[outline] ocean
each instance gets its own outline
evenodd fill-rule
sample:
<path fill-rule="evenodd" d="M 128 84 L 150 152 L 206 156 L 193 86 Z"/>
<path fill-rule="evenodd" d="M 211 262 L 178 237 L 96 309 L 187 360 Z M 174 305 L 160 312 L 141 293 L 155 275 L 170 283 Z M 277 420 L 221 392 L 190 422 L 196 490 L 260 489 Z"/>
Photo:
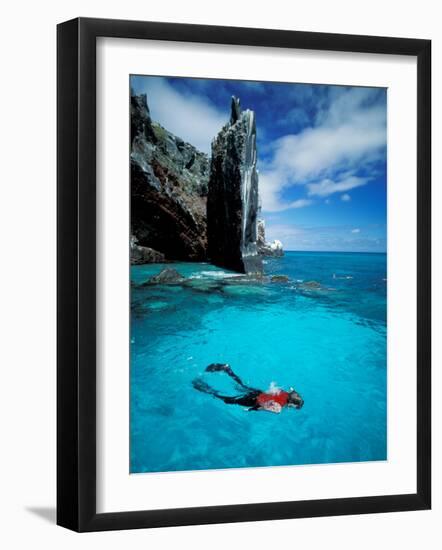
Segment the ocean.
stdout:
<path fill-rule="evenodd" d="M 266 258 L 265 275 L 286 275 L 289 281 L 240 284 L 225 284 L 234 274 L 209 264 L 199 263 L 151 264 L 131 267 L 130 415 L 130 473 L 295 465 L 387 460 L 387 453 L 386 254 L 317 252 L 286 252 L 283 258 Z M 193 388 L 192 382 L 197 376 L 228 395 L 236 390 L 226 373 L 204 373 L 209 363 L 228 363 L 236 374 L 249 386 L 265 390 L 272 384 L 285 389 L 293 386 L 304 399 L 303 409 L 284 409 L 280 414 L 248 411 L 240 406 L 227 404 Z M 163 285 L 149 286 L 140 285 L 165 267 L 172 267 L 192 282 L 192 287 Z M 305 284 L 312 281 L 318 282 L 320 286 Z"/>

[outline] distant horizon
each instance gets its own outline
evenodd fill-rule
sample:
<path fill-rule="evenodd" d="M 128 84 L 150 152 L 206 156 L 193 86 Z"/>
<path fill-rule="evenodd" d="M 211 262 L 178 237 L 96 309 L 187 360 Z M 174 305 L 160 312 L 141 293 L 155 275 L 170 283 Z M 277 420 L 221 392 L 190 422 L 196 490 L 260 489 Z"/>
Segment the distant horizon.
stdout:
<path fill-rule="evenodd" d="M 308 250 L 304 249 L 294 250 L 293 249 L 287 250 L 285 248 L 284 253 L 292 252 L 311 253 L 328 253 L 351 254 L 382 254 L 386 255 L 388 251 L 366 251 L 356 250 L 352 251 L 346 250 Z"/>

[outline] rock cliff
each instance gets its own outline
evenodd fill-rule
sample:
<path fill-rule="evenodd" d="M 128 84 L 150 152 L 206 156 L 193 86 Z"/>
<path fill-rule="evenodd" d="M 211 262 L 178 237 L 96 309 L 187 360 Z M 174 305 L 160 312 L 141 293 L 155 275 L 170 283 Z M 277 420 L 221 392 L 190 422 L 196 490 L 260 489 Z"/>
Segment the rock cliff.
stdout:
<path fill-rule="evenodd" d="M 207 257 L 207 239 L 206 206 L 209 172 L 209 157 L 151 120 L 146 95 L 131 95 L 131 263 L 145 263 L 166 260 L 181 260 L 204 261 Z"/>
<path fill-rule="evenodd" d="M 255 113 L 251 110 L 241 111 L 239 99 L 232 97 L 230 121 L 221 130 L 212 143 L 212 153 L 207 202 L 207 225 L 208 255 L 211 262 L 217 265 L 243 273 L 262 273 L 262 260 L 257 248 L 257 215 L 259 208 L 256 138 Z"/>

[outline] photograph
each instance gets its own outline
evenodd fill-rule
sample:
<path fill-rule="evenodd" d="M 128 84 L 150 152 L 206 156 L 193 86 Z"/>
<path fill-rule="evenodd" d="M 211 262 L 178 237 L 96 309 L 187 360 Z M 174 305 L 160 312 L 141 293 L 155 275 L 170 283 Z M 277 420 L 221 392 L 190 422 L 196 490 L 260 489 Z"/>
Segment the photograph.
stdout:
<path fill-rule="evenodd" d="M 210 79 L 130 74 L 130 382 L 130 474 L 141 473 L 387 461 L 387 88 L 280 82 Z"/>
<path fill-rule="evenodd" d="M 131 2 L 26 0 L 4 4 L 2 114 L 2 274 L 2 397 L 1 548 L 19 550 L 43 546 L 45 550 L 118 550 L 125 546 L 157 549 L 228 550 L 250 546 L 294 545 L 305 550 L 433 549 L 441 537 L 442 400 L 436 397 L 442 382 L 442 289 L 442 215 L 442 154 L 441 108 L 442 86 L 442 32 L 435 1 L 396 5 L 374 0 L 363 9 L 352 0 L 262 4 L 243 2 Z"/>

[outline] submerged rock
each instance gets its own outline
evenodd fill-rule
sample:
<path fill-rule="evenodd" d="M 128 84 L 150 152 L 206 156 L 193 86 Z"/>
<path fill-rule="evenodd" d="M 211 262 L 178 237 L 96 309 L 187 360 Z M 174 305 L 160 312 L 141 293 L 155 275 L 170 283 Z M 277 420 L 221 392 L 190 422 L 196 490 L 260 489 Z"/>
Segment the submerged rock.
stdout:
<path fill-rule="evenodd" d="M 161 270 L 158 274 L 150 278 L 147 284 L 178 284 L 182 283 L 185 279 L 178 271 L 172 268 L 166 268 Z"/>
<path fill-rule="evenodd" d="M 233 285 L 241 285 L 260 284 L 264 283 L 268 281 L 268 277 L 261 273 L 256 274 L 252 273 L 249 274 L 232 277 L 226 279 L 226 284 Z"/>
<path fill-rule="evenodd" d="M 289 277 L 285 275 L 274 275 L 270 277 L 271 282 L 282 283 L 289 282 Z"/>
<path fill-rule="evenodd" d="M 314 292 L 315 293 L 320 293 L 324 292 L 326 293 L 335 289 L 327 287 L 324 286 L 320 283 L 316 281 L 308 281 L 301 283 L 297 284 L 297 289 L 308 293 Z"/>
<path fill-rule="evenodd" d="M 168 302 L 162 301 L 154 301 L 149 303 L 145 306 L 150 310 L 154 310 L 152 311 L 167 309 L 169 306 Z"/>
<path fill-rule="evenodd" d="M 212 154 L 207 203 L 207 222 L 208 254 L 210 261 L 216 265 L 242 273 L 262 273 L 262 261 L 257 249 L 257 215 L 259 208 L 256 138 L 255 114 L 252 110 L 241 111 L 239 99 L 232 97 L 230 121 L 222 129 L 212 143 Z"/>
<path fill-rule="evenodd" d="M 277 257 L 281 257 L 284 255 L 283 246 L 280 240 L 275 240 L 271 242 L 266 242 L 265 231 L 265 223 L 263 219 L 259 219 L 257 222 L 257 245 L 259 254 L 263 256 Z"/>
<path fill-rule="evenodd" d="M 258 295 L 266 295 L 267 293 L 266 289 L 261 286 L 249 285 L 225 285 L 222 290 L 224 294 L 241 297 L 244 297 Z"/>
<path fill-rule="evenodd" d="M 222 282 L 212 279 L 213 280 L 208 279 L 204 279 L 190 278 L 183 282 L 183 286 L 189 288 L 198 292 L 209 293 L 216 292 L 222 290 L 223 285 Z"/>
<path fill-rule="evenodd" d="M 319 282 L 315 281 L 309 281 L 302 283 L 302 285 L 300 285 L 304 288 L 313 289 L 318 289 L 322 288 L 322 286 Z"/>
<path fill-rule="evenodd" d="M 206 200 L 209 175 L 209 157 L 151 120 L 146 94 L 131 96 L 131 233 L 137 240 L 137 246 L 148 250 L 135 250 L 136 263 L 149 263 L 157 260 L 157 255 L 150 253 L 149 249 L 163 255 L 168 260 L 183 260 L 204 261 L 207 256 Z"/>

